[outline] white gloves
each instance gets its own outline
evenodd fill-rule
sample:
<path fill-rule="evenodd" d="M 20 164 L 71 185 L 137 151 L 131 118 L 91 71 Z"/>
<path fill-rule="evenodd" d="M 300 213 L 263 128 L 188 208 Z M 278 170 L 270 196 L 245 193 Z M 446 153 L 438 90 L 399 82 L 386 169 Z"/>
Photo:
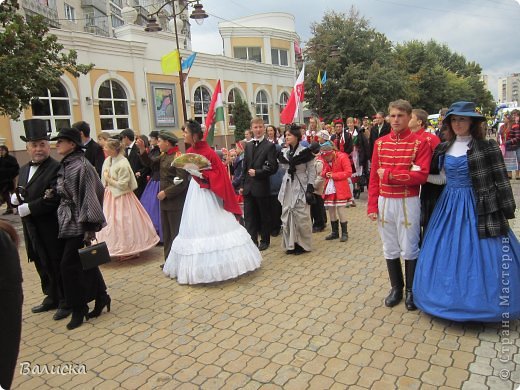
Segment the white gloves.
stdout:
<path fill-rule="evenodd" d="M 20 216 L 22 218 L 31 214 L 30 208 L 29 207 L 27 203 L 24 203 L 18 206 L 18 212 Z"/>
<path fill-rule="evenodd" d="M 203 178 L 203 176 L 201 172 L 197 170 L 193 169 L 189 169 L 189 168 L 185 170 L 190 174 L 190 175 L 195 176 L 199 178 Z"/>
<path fill-rule="evenodd" d="M 11 193 L 11 204 L 14 206 L 18 206 L 20 204 L 18 200 L 18 198 L 14 192 L 12 195 Z M 21 196 L 20 197 L 23 201 L 23 197 Z"/>
<path fill-rule="evenodd" d="M 183 179 L 179 178 L 180 177 L 175 177 L 173 180 L 174 185 L 177 185 L 183 182 Z"/>

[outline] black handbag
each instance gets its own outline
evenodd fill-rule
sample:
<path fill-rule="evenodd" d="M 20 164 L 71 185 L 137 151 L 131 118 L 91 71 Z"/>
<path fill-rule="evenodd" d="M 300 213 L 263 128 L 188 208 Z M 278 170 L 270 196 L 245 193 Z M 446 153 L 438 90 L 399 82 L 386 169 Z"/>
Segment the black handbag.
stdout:
<path fill-rule="evenodd" d="M 316 202 L 316 198 L 314 193 L 310 192 L 305 192 L 306 203 L 309 205 L 314 205 Z"/>
<path fill-rule="evenodd" d="M 89 270 L 103 264 L 108 263 L 111 261 L 109 253 L 107 246 L 105 242 L 101 242 L 93 245 L 85 246 L 84 248 L 78 249 L 79 256 L 82 264 L 83 270 Z"/>
<path fill-rule="evenodd" d="M 316 198 L 314 193 L 312 192 L 307 191 L 304 189 L 302 184 L 297 175 L 296 173 L 296 177 L 301 187 L 305 194 L 306 203 L 309 205 L 314 205 L 316 202 Z"/>

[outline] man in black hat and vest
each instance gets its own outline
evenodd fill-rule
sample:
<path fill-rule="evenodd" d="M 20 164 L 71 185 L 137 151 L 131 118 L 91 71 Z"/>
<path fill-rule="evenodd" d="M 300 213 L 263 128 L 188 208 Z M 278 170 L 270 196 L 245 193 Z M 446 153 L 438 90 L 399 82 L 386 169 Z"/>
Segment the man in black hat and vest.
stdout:
<path fill-rule="evenodd" d="M 55 187 L 60 164 L 50 156 L 50 146 L 47 121 L 39 119 L 24 120 L 25 136 L 20 137 L 26 144 L 27 151 L 31 159 L 29 163 L 21 167 L 19 176 L 17 189 L 11 200 L 18 208 L 18 212 L 22 220 L 23 229 L 28 260 L 34 262 L 41 281 L 42 290 L 45 296 L 43 302 L 31 309 L 33 313 L 38 313 L 58 309 L 52 319 L 59 320 L 65 318 L 70 314 L 70 310 L 66 309 L 59 265 L 62 254 L 62 248 L 58 238 L 58 221 L 56 212 L 60 201 L 59 196 L 48 196 L 48 191 Z"/>

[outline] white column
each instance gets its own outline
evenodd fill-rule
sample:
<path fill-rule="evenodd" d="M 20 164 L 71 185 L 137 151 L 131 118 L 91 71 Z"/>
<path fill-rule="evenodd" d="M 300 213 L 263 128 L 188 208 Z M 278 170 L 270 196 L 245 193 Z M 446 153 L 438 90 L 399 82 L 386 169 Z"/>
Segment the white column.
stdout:
<path fill-rule="evenodd" d="M 264 44 L 264 50 L 265 58 L 264 63 L 268 64 L 272 64 L 271 51 L 271 43 L 270 36 L 267 36 L 263 38 Z"/>
<path fill-rule="evenodd" d="M 78 101 L 80 108 L 81 114 L 81 118 L 72 117 L 72 123 L 79 121 L 84 121 L 89 123 L 91 131 L 91 137 L 95 140 L 97 140 L 97 134 L 100 129 L 96 129 L 96 125 L 94 115 L 94 109 L 98 110 L 98 105 L 94 105 L 94 96 L 97 96 L 97 91 L 95 92 L 93 91 L 93 87 L 91 84 L 91 79 L 89 74 L 85 75 L 81 75 L 78 80 Z M 91 100 L 87 101 L 87 96 Z"/>
<path fill-rule="evenodd" d="M 150 117 L 154 102 L 150 100 L 150 96 L 147 78 L 147 68 L 144 66 L 136 66 L 134 70 L 136 102 L 139 119 L 139 126 L 141 134 L 148 135 L 150 131 L 155 130 L 154 126 L 151 122 Z M 146 99 L 143 103 L 142 99 Z"/>

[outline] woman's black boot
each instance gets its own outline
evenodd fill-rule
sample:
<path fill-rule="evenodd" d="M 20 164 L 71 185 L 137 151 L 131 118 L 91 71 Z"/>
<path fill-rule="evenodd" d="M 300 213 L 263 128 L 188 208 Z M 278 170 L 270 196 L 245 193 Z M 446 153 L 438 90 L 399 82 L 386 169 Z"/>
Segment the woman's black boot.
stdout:
<path fill-rule="evenodd" d="M 88 321 L 88 306 L 85 305 L 85 306 L 73 308 L 71 321 L 66 326 L 68 330 L 71 330 L 77 328 L 82 325 L 84 319 Z"/>
<path fill-rule="evenodd" d="M 94 318 L 99 316 L 106 305 L 107 309 L 107 312 L 110 312 L 111 308 L 111 300 L 110 295 L 106 294 L 101 297 L 96 299 L 95 301 L 95 305 L 94 309 L 90 312 L 88 314 L 88 318 Z"/>

